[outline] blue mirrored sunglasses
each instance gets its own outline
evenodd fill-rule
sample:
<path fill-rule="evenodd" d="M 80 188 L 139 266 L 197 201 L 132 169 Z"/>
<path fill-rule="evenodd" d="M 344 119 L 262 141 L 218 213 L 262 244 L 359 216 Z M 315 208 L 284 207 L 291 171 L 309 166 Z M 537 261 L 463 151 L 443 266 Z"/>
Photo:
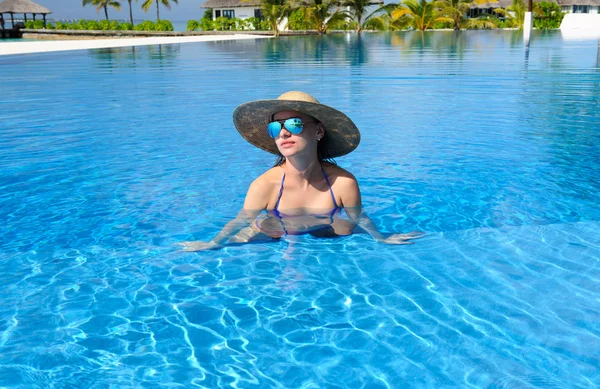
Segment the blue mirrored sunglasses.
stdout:
<path fill-rule="evenodd" d="M 277 138 L 279 135 L 282 128 L 283 127 L 292 134 L 297 135 L 301 133 L 303 129 L 303 125 L 306 123 L 312 123 L 315 121 L 309 122 L 304 122 L 299 118 L 287 118 L 289 119 L 275 120 L 268 124 L 267 128 L 269 135 L 273 138 Z"/>

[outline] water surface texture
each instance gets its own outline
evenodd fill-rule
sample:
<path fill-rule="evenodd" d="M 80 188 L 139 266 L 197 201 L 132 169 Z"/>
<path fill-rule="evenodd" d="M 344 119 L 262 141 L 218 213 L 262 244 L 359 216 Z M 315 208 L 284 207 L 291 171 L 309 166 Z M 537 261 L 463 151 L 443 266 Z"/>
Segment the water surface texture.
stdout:
<path fill-rule="evenodd" d="M 600 179 L 600 59 L 597 41 L 563 41 L 559 33 L 535 34 L 527 51 L 518 32 L 435 33 L 340 35 L 110 49 L 0 57 L 2 99 L 0 109 L 0 388 L 595 388 L 600 386 Z M 275 97 L 287 90 L 302 90 L 347 113 L 362 131 L 362 143 L 355 152 L 337 161 L 358 177 L 366 209 L 382 232 L 426 231 L 427 236 L 411 246 L 386 246 L 360 234 L 331 240 L 305 236 L 202 253 L 178 253 L 175 243 L 184 240 L 208 240 L 241 208 L 248 184 L 275 162 L 273 157 L 247 144 L 235 131 L 230 114 L 240 102 Z"/>

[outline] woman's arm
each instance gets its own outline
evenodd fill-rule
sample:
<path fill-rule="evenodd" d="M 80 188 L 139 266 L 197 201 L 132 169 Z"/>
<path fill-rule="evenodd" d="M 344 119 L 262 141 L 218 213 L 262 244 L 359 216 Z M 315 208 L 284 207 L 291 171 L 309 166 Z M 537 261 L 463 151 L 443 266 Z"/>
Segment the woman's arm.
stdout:
<path fill-rule="evenodd" d="M 393 244 L 413 244 L 408 240 L 421 237 L 422 233 L 417 232 L 413 232 L 406 234 L 393 234 L 385 235 L 380 232 L 374 223 L 365 212 L 363 208 L 359 186 L 355 177 L 348 173 L 348 175 L 338 178 L 342 180 L 341 185 L 342 190 L 338 192 L 341 195 L 342 205 L 351 220 L 355 223 L 371 236 L 375 240 L 382 243 Z"/>
<path fill-rule="evenodd" d="M 183 242 L 179 243 L 183 246 L 182 251 L 199 251 L 219 248 L 226 244 L 230 238 L 236 235 L 242 230 L 250 225 L 268 205 L 269 186 L 265 181 L 262 175 L 251 184 L 246 195 L 243 209 L 238 214 L 236 218 L 227 223 L 223 229 L 209 242 L 199 241 Z"/>

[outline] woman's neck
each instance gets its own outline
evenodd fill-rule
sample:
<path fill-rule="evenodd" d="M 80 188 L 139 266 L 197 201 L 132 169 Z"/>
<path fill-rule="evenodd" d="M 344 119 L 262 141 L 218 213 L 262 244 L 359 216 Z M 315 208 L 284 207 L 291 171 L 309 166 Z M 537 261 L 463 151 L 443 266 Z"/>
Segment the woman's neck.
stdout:
<path fill-rule="evenodd" d="M 283 166 L 286 176 L 286 180 L 289 178 L 301 180 L 308 182 L 311 182 L 313 179 L 321 176 L 321 165 L 318 159 L 307 160 L 303 160 L 291 158 L 287 158 Z"/>

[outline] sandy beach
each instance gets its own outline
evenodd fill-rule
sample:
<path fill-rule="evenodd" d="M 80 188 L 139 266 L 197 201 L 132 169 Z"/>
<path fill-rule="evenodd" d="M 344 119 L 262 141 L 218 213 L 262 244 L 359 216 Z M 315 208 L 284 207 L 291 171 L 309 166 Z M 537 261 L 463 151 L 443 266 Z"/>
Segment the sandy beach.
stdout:
<path fill-rule="evenodd" d="M 102 39 L 80 40 L 51 40 L 0 42 L 0 55 L 12 55 L 75 50 L 105 48 L 138 46 L 164 44 L 204 42 L 219 41 L 242 39 L 255 39 L 268 38 L 268 36 L 263 36 L 243 34 L 237 34 L 233 35 L 198 36 L 180 37 L 163 37 Z"/>

